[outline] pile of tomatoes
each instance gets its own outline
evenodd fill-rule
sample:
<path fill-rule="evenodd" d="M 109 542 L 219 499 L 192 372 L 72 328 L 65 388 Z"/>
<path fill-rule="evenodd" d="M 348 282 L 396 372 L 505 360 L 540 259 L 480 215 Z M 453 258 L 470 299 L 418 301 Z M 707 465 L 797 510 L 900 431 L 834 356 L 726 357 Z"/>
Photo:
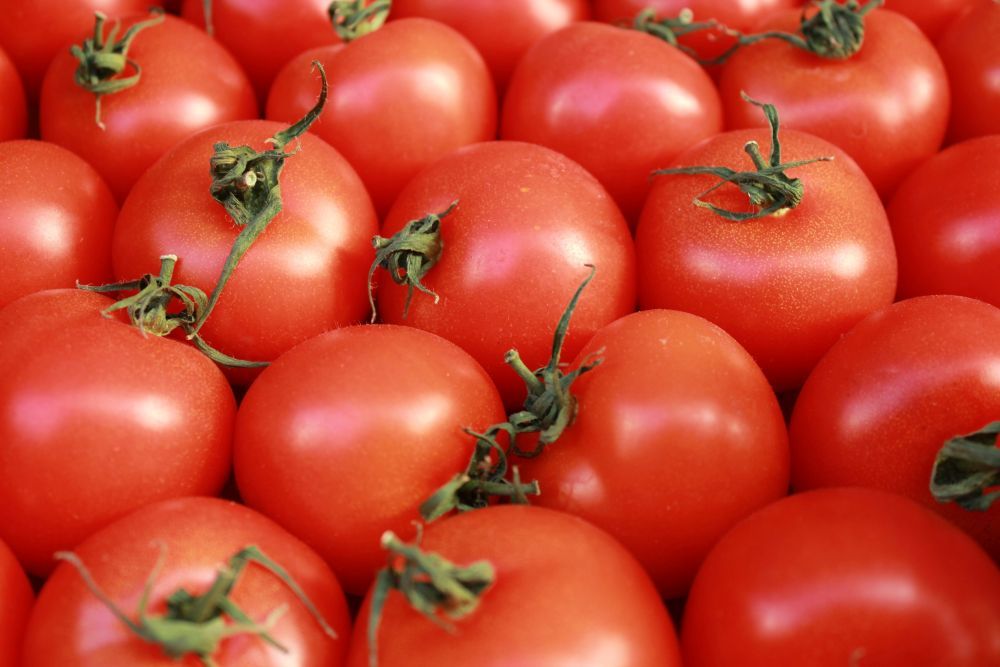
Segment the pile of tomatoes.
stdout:
<path fill-rule="evenodd" d="M 1000 3 L 996 0 L 744 0 L 0 0 L 0 492 L 0 667 L 145 666 L 407 666 L 754 667 L 758 665 L 1000 667 L 1000 371 Z"/>

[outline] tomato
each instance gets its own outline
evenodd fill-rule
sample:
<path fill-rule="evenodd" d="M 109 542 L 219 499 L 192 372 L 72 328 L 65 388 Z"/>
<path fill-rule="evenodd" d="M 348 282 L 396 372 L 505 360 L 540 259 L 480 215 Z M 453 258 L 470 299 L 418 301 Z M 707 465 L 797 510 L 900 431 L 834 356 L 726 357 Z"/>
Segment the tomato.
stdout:
<path fill-rule="evenodd" d="M 27 109 L 24 90 L 18 73 L 10 59 L 4 51 L 0 48 L 0 99 L 4 100 L 0 111 L 0 142 L 23 137 L 27 131 Z"/>
<path fill-rule="evenodd" d="M 75 286 L 76 280 L 87 285 L 111 282 L 111 235 L 118 209 L 108 188 L 94 169 L 79 157 L 56 145 L 37 141 L 21 140 L 0 143 L 0 236 L 4 237 L 0 251 L 0 308 L 19 297 L 47 288 Z"/>
<path fill-rule="evenodd" d="M 318 59 L 324 66 L 330 81 L 330 98 L 323 115 L 311 131 L 339 150 L 358 172 L 382 217 L 404 185 L 421 169 L 460 146 L 495 138 L 496 129 L 496 94 L 485 63 L 472 45 L 456 31 L 435 21 L 416 18 L 392 22 L 349 44 L 310 50 L 292 59 L 277 76 L 268 98 L 266 118 L 293 122 L 315 103 L 316 81 L 307 64 Z"/>
<path fill-rule="evenodd" d="M 506 419 L 499 395 L 483 369 L 460 348 L 436 336 L 407 326 L 365 325 L 339 329 L 311 339 L 283 355 L 254 382 L 240 407 L 235 440 L 235 470 L 240 493 L 248 504 L 268 515 L 316 549 L 327 560 L 348 592 L 362 595 L 385 560 L 378 541 L 384 530 L 408 531 L 421 503 L 467 466 L 475 441 L 461 430 L 465 426 L 481 431 Z"/>
<path fill-rule="evenodd" d="M 74 290 L 50 290 L 23 297 L 0 310 L 0 470 L 5 481 L 0 486 L 0 535 L 31 574 L 45 575 L 54 567 L 53 552 L 72 547 L 91 533 L 133 509 L 166 498 L 219 492 L 229 472 L 235 401 L 226 380 L 208 359 L 187 345 L 145 334 L 118 318 L 103 318 L 101 311 L 114 303 L 105 296 Z"/>
<path fill-rule="evenodd" d="M 890 11 L 876 10 L 864 16 L 864 42 L 857 54 L 842 60 L 823 58 L 773 38 L 740 49 L 722 68 L 718 82 L 728 129 L 736 129 L 764 125 L 758 111 L 742 101 L 742 92 L 778 107 L 784 127 L 810 132 L 839 146 L 859 164 L 882 197 L 888 197 L 899 183 L 916 165 L 935 154 L 943 141 L 949 113 L 949 96 L 946 72 L 931 42 L 908 20 Z M 795 32 L 799 24 L 799 11 L 776 14 L 764 27 Z"/>
<path fill-rule="evenodd" d="M 458 344 L 482 364 L 496 384 L 508 409 L 519 405 L 525 395 L 524 382 L 502 361 L 509 348 L 517 348 L 529 369 L 543 366 L 550 356 L 553 332 L 564 309 L 588 271 L 584 264 L 594 264 L 598 271 L 576 309 L 564 350 L 566 357 L 574 356 L 596 330 L 635 309 L 635 252 L 625 221 L 609 195 L 591 175 L 573 161 L 549 149 L 520 142 L 490 142 L 459 149 L 422 172 L 403 190 L 385 221 L 381 236 L 395 235 L 409 221 L 446 210 L 457 199 L 457 207 L 440 221 L 441 257 L 421 282 L 440 296 L 440 303 L 424 294 L 414 295 L 406 318 L 403 314 L 407 291 L 383 276 L 376 276 L 379 313 L 383 321 L 413 326 L 435 333 Z"/>
<path fill-rule="evenodd" d="M 145 28 L 136 35 L 127 57 L 141 67 L 141 77 L 136 85 L 123 91 L 101 96 L 101 118 L 104 129 L 95 124 L 95 96 L 75 83 L 74 74 L 80 62 L 66 50 L 55 57 L 42 85 L 40 108 L 40 126 L 42 138 L 70 149 L 91 163 L 104 178 L 119 202 L 123 201 L 134 183 L 155 161 L 181 140 L 201 129 L 227 121 L 257 117 L 257 110 L 251 86 L 236 61 L 221 46 L 195 27 L 175 17 L 166 16 L 161 23 Z M 131 16 L 122 22 L 123 29 L 150 16 Z M 88 33 L 80 32 L 75 38 L 81 42 Z"/>
<path fill-rule="evenodd" d="M 783 416 L 768 382 L 749 354 L 725 332 L 700 317 L 677 311 L 651 310 L 629 315 L 599 330 L 581 351 L 571 369 L 593 354 L 603 356 L 604 362 L 571 385 L 578 402 L 574 423 L 537 458 L 519 461 L 523 479 L 538 479 L 542 493 L 534 503 L 576 514 L 609 532 L 634 554 L 666 598 L 683 596 L 708 550 L 738 520 L 787 493 L 789 476 L 788 445 Z M 725 492 L 718 492 L 723 479 Z"/>
<path fill-rule="evenodd" d="M 957 296 L 923 296 L 899 302 L 865 319 L 830 350 L 807 380 L 796 403 L 790 424 L 793 486 L 798 489 L 846 485 L 871 487 L 903 494 L 934 509 L 976 537 L 995 558 L 1000 559 L 999 505 L 985 512 L 969 512 L 953 505 L 938 505 L 928 490 L 934 458 L 946 439 L 977 430 L 1000 417 L 1000 309 L 979 301 Z"/>
<path fill-rule="evenodd" d="M 462 566 L 484 559 L 492 564 L 496 581 L 484 592 L 477 611 L 455 623 L 456 629 L 450 634 L 410 608 L 400 594 L 392 593 L 386 601 L 378 635 L 378 663 L 380 667 L 435 667 L 464 664 L 473 655 L 479 667 L 567 665 L 582 667 L 680 667 L 673 625 L 649 578 L 627 551 L 602 531 L 577 518 L 541 508 L 521 506 L 500 506 L 463 514 L 428 527 L 421 547 Z M 347 663 L 352 667 L 368 667 L 367 621 L 371 599 L 369 594 L 358 615 Z"/>
<path fill-rule="evenodd" d="M 907 665 L 969 667 L 1000 664 L 1000 572 L 986 554 L 957 529 L 905 498 L 864 489 L 828 489 L 790 496 L 752 515 L 729 532 L 709 554 L 695 581 L 684 612 L 681 640 L 685 667 L 808 665 L 815 667 L 843 667 L 847 665 Z"/>
<path fill-rule="evenodd" d="M 391 18 L 424 17 L 447 24 L 465 36 L 476 48 L 486 61 L 496 85 L 501 93 L 505 90 L 511 75 L 520 58 L 528 48 L 542 37 L 576 21 L 584 20 L 590 16 L 590 8 L 586 0 L 519 0 L 500 2 L 488 0 L 393 0 Z M 504 26 L 501 31 L 496 26 Z"/>
<path fill-rule="evenodd" d="M 283 208 L 244 256 L 201 332 L 202 337 L 223 353 L 249 361 L 271 361 L 296 344 L 325 331 L 364 319 L 368 311 L 366 272 L 372 258 L 370 240 L 378 228 L 369 198 L 355 172 L 333 148 L 307 133 L 288 146 L 288 152 L 299 149 L 288 158 L 279 178 Z M 112 257 L 116 277 L 126 279 L 149 271 L 163 254 L 177 254 L 180 258 L 175 277 L 177 283 L 197 286 L 211 294 L 239 229 L 223 207 L 211 195 L 209 162 L 216 142 L 266 149 L 265 140 L 287 126 L 267 121 L 244 121 L 220 125 L 192 136 L 174 148 L 138 181 L 122 208 L 114 233 Z M 255 372 L 235 372 L 229 377 L 246 385 Z"/>
<path fill-rule="evenodd" d="M 249 3 L 238 0 L 211 0 L 212 34 L 239 62 L 249 76 L 259 101 L 263 102 L 274 78 L 284 64 L 307 49 L 339 43 L 327 12 L 331 0 L 259 0 Z M 181 15 L 196 25 L 205 27 L 205 20 L 203 10 L 204 0 L 182 0 Z"/>
<path fill-rule="evenodd" d="M 885 7 L 905 16 L 918 25 L 931 41 L 936 41 L 955 19 L 979 2 L 984 0 L 937 0 L 930 2 L 923 0 L 887 0 Z"/>
<path fill-rule="evenodd" d="M 691 202 L 718 182 L 710 175 L 657 175 L 636 230 L 640 308 L 672 308 L 697 314 L 722 327 L 752 354 L 778 392 L 798 388 L 827 349 L 862 317 L 892 302 L 896 283 L 896 263 L 890 229 L 879 198 L 855 162 L 832 144 L 808 134 L 782 129 L 780 137 L 784 163 L 831 155 L 835 159 L 793 168 L 787 175 L 801 180 L 805 194 L 801 204 L 783 214 L 739 222 L 727 220 Z M 762 130 L 741 130 L 718 135 L 680 155 L 674 165 L 726 166 L 743 172 L 753 167 L 743 148 L 750 139 L 770 151 L 770 137 Z M 704 198 L 709 203 L 735 212 L 751 211 L 746 194 L 728 184 Z"/>
<path fill-rule="evenodd" d="M 1000 308 L 1000 281 L 989 278 L 1000 264 L 1000 191 L 996 184 L 997 171 L 989 167 L 1000 151 L 1000 135 L 977 138 L 952 146 L 924 163 L 905 180 L 893 198 L 888 210 L 899 261 L 898 297 L 903 298 L 927 294 L 958 294 L 984 300 Z"/>
<path fill-rule="evenodd" d="M 313 551 L 268 519 L 236 503 L 210 498 L 184 498 L 145 507 L 95 533 L 74 550 L 99 587 L 134 621 L 142 590 L 159 556 L 164 558 L 162 570 L 156 573 L 149 600 L 149 614 L 164 613 L 166 597 L 181 588 L 196 596 L 205 592 L 218 575 L 221 567 L 238 551 L 253 544 L 288 573 L 337 634 L 336 640 L 328 636 L 296 595 L 279 578 L 257 563 L 250 562 L 239 576 L 229 599 L 252 620 L 259 623 L 278 608 L 288 607 L 271 629 L 271 636 L 288 650 L 284 653 L 255 636 L 239 635 L 224 639 L 213 657 L 219 667 L 275 667 L 293 664 L 300 667 L 340 667 L 351 625 L 342 591 L 330 570 Z M 180 662 L 165 655 L 161 647 L 138 638 L 87 588 L 79 572 L 69 562 L 62 563 L 45 583 L 31 616 L 26 638 L 22 667 L 129 665 L 133 667 L 195 666 L 205 664 L 190 654 Z"/>
<path fill-rule="evenodd" d="M 953 104 L 948 133 L 949 141 L 955 142 L 978 136 L 1000 133 L 1000 6 L 989 0 L 980 0 L 974 9 L 956 20 L 940 37 L 937 47 L 946 69 L 953 99 Z"/>
<path fill-rule="evenodd" d="M 29 615 L 34 602 L 34 594 L 26 576 L 11 550 L 0 539 L 0 591 L 3 591 L 3 597 L 0 601 L 0 667 L 20 667 L 20 650 Z"/>
<path fill-rule="evenodd" d="M 713 83 L 697 63 L 679 50 L 650 35 L 596 23 L 576 23 L 541 40 L 526 53 L 515 72 L 504 103 L 501 135 L 504 139 L 527 141 L 551 147 L 582 164 L 606 187 L 633 225 L 650 185 L 649 172 L 666 164 L 684 149 L 722 130 L 721 106 Z"/>

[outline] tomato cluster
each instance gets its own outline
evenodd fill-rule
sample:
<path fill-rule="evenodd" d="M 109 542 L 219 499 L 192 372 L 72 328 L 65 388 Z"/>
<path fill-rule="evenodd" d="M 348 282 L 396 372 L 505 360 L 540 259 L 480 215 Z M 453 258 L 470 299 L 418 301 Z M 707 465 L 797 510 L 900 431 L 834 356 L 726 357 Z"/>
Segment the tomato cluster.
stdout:
<path fill-rule="evenodd" d="M 1000 431 L 1000 0 L 504 0 L 0 0 L 0 401 L 0 667 L 146 666 L 448 667 L 453 665 L 622 667 L 837 666 L 1000 667 Z"/>

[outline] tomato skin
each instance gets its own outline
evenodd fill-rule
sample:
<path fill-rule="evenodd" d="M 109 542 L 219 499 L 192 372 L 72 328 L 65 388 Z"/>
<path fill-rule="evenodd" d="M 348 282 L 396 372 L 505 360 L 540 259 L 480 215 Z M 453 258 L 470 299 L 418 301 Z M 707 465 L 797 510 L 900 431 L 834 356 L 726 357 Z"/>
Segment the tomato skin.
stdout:
<path fill-rule="evenodd" d="M 939 39 L 937 48 L 946 69 L 953 99 L 948 135 L 949 142 L 958 142 L 973 137 L 1000 133 L 1000 9 L 994 1 L 982 0 L 976 7 L 952 23 Z"/>
<path fill-rule="evenodd" d="M 525 51 L 541 38 L 574 22 L 585 20 L 590 17 L 590 8 L 586 0 L 436 0 L 394 0 L 390 18 L 423 17 L 447 24 L 465 36 L 476 48 L 486 61 L 499 92 L 504 91 L 515 67 Z M 497 30 L 497 26 L 503 26 L 503 30 Z"/>
<path fill-rule="evenodd" d="M 896 261 L 889 225 L 879 198 L 862 172 L 844 152 L 820 138 L 782 128 L 780 137 L 784 162 L 834 155 L 834 161 L 816 163 L 789 170 L 788 176 L 801 179 L 804 189 L 803 203 L 783 215 L 732 223 L 705 208 L 693 205 L 691 201 L 716 183 L 715 176 L 664 175 L 656 177 L 636 231 L 640 309 L 667 308 L 695 313 L 722 327 L 749 351 L 778 392 L 797 388 L 829 347 L 864 316 L 892 302 L 896 284 Z M 765 154 L 770 150 L 770 135 L 764 130 L 740 130 L 717 135 L 682 154 L 673 166 L 712 165 L 748 171 L 753 166 L 743 149 L 746 142 L 756 140 Z M 751 211 L 747 197 L 734 186 L 726 185 L 705 198 L 726 210 Z"/>
<path fill-rule="evenodd" d="M 0 311 L 0 469 L 5 480 L 17 482 L 0 485 L 0 535 L 31 574 L 46 575 L 54 566 L 53 551 L 70 548 L 98 529 L 131 510 L 154 501 L 186 495 L 213 495 L 221 489 L 229 471 L 235 400 L 226 380 L 209 360 L 191 347 L 142 333 L 119 318 L 104 318 L 100 311 L 114 302 L 102 295 L 73 290 L 48 290 L 21 298 Z"/>
<path fill-rule="evenodd" d="M 1000 190 L 996 185 L 996 172 L 986 167 L 1000 154 L 1000 135 L 975 138 L 950 147 L 925 162 L 900 185 L 887 210 L 892 227 L 899 264 L 898 298 L 930 294 L 956 294 L 980 299 L 1000 308 L 1000 281 L 988 278 L 1000 264 Z"/>
<path fill-rule="evenodd" d="M 289 572 L 338 635 L 337 639 L 328 638 L 302 604 L 280 580 L 256 564 L 248 565 L 234 588 L 230 599 L 256 622 L 281 605 L 289 606 L 272 631 L 274 638 L 289 649 L 286 654 L 256 638 L 241 635 L 224 640 L 214 658 L 220 667 L 340 667 L 351 627 L 345 599 L 333 573 L 313 551 L 264 516 L 236 503 L 210 498 L 182 498 L 145 507 L 95 533 L 74 550 L 92 574 L 98 585 L 134 619 L 140 593 L 160 552 L 158 544 L 165 545 L 166 563 L 151 592 L 150 611 L 163 612 L 165 597 L 181 587 L 196 595 L 206 591 L 221 566 L 241 548 L 254 544 Z M 45 584 L 29 621 L 22 667 L 103 667 L 114 664 L 135 667 L 194 667 L 203 664 L 192 655 L 178 661 L 165 656 L 161 648 L 137 638 L 88 591 L 78 573 L 69 563 L 61 563 Z"/>
<path fill-rule="evenodd" d="M 774 104 L 780 113 L 782 126 L 815 134 L 842 148 L 860 165 L 881 196 L 888 197 L 902 179 L 920 163 L 938 151 L 949 119 L 949 89 L 946 73 L 934 47 L 912 22 L 891 11 L 877 10 L 865 15 L 865 39 L 860 51 L 846 60 L 827 60 L 778 40 L 765 40 L 740 50 L 723 66 L 718 83 L 728 130 L 766 125 L 760 110 L 741 99 L 742 91 L 760 101 Z M 796 32 L 801 13 L 789 11 L 765 23 L 766 28 Z"/>
<path fill-rule="evenodd" d="M 134 183 L 152 164 L 176 144 L 201 129 L 229 121 L 256 118 L 258 114 L 251 86 L 239 65 L 225 49 L 198 29 L 176 17 L 166 16 L 161 24 L 146 28 L 135 37 L 127 56 L 142 67 L 140 82 L 129 89 L 101 97 L 103 130 L 95 124 L 95 96 L 75 83 L 74 74 L 79 62 L 67 51 L 56 54 L 42 85 L 40 105 L 40 128 L 42 138 L 70 149 L 91 163 L 107 182 L 119 202 L 123 201 Z M 124 18 L 122 29 L 149 16 L 143 15 Z M 82 32 L 77 37 L 80 42 L 88 33 Z"/>
<path fill-rule="evenodd" d="M 244 360 L 271 361 L 293 346 L 326 330 L 364 320 L 369 312 L 366 275 L 372 258 L 370 239 L 378 230 L 371 202 L 355 172 L 337 152 L 322 141 L 307 133 L 287 146 L 287 151 L 299 150 L 285 162 L 280 179 L 283 208 L 242 259 L 200 334 L 220 351 Z M 158 266 L 161 254 L 177 254 L 180 259 L 174 275 L 174 283 L 196 285 L 210 294 L 239 230 L 224 208 L 210 196 L 209 162 L 215 141 L 266 149 L 265 140 L 288 126 L 268 121 L 241 121 L 211 128 L 182 142 L 139 180 L 123 206 L 114 231 L 112 258 L 116 277 L 127 280 Z M 230 372 L 231 380 L 247 385 L 256 372 Z"/>
<path fill-rule="evenodd" d="M 330 98 L 322 115 L 311 131 L 335 147 L 354 166 L 372 197 L 380 217 L 384 215 L 401 189 L 419 170 L 461 146 L 495 138 L 497 119 L 496 93 L 484 61 L 472 45 L 456 31 L 431 19 L 415 18 L 389 22 L 380 29 L 349 44 L 310 50 L 291 60 L 276 77 L 268 98 L 266 118 L 293 122 L 315 103 L 316 78 L 308 63 L 318 59 L 324 66 L 330 82 Z"/>
<path fill-rule="evenodd" d="M 483 594 L 477 611 L 455 623 L 457 632 L 449 634 L 410 608 L 399 593 L 392 593 L 386 602 L 379 632 L 378 664 L 382 667 L 435 667 L 465 664 L 472 655 L 480 667 L 573 665 L 577 667 L 680 667 L 673 625 L 649 578 L 628 552 L 604 532 L 575 517 L 537 507 L 504 505 L 463 514 L 428 526 L 421 547 L 438 553 L 461 566 L 488 559 L 497 571 L 494 585 Z M 351 667 L 368 667 L 367 623 L 370 593 L 358 615 L 347 663 Z"/>
<path fill-rule="evenodd" d="M 946 439 L 978 430 L 1000 415 L 1000 308 L 960 296 L 923 296 L 896 303 L 864 319 L 828 352 L 804 385 L 795 406 L 790 425 L 793 487 L 800 490 L 845 485 L 870 487 L 906 495 L 945 516 L 978 540 L 993 557 L 1000 560 L 999 505 L 985 512 L 968 512 L 953 504 L 939 505 L 928 490 L 934 458 Z"/>
<path fill-rule="evenodd" d="M 886 8 L 905 16 L 915 23 L 932 41 L 936 41 L 958 17 L 983 0 L 937 0 L 930 2 L 923 0 L 888 0 L 885 4 Z"/>
<path fill-rule="evenodd" d="M 681 638 L 685 667 L 808 665 L 812 667 L 842 667 L 849 664 L 969 667 L 1000 664 L 1000 570 L 972 540 L 938 517 L 905 498 L 872 490 L 837 488 L 792 495 L 756 513 L 732 529 L 712 551 L 697 576 L 685 607 Z"/>
<path fill-rule="evenodd" d="M 97 172 L 86 162 L 69 151 L 54 144 L 28 139 L 0 143 L 0 235 L 3 239 L 0 261 L 0 307 L 20 297 L 43 289 L 75 286 L 77 281 L 83 284 L 103 284 L 111 281 L 111 235 L 118 208 L 108 188 Z"/>
<path fill-rule="evenodd" d="M 383 224 L 382 236 L 392 236 L 410 220 L 443 211 L 456 199 L 460 203 L 441 223 L 442 257 L 421 281 L 440 296 L 440 302 L 415 293 L 406 319 L 402 315 L 406 291 L 384 275 L 376 275 L 378 311 L 383 322 L 410 325 L 439 335 L 461 346 L 488 371 L 509 410 L 519 407 L 525 396 L 524 382 L 503 362 L 504 353 L 515 347 L 529 368 L 543 367 L 550 357 L 553 332 L 566 305 L 588 273 L 585 263 L 597 266 L 597 273 L 577 305 L 564 347 L 563 359 L 572 358 L 596 330 L 635 309 L 635 255 L 625 220 L 603 187 L 579 165 L 550 149 L 526 143 L 501 141 L 479 144 L 458 150 L 419 174 L 402 192 Z"/>
<path fill-rule="evenodd" d="M 579 162 L 605 186 L 621 208 L 626 218 L 634 224 L 650 185 L 649 173 L 666 165 L 684 149 L 722 130 L 721 102 L 710 78 L 694 60 L 661 40 L 633 30 L 625 30 L 598 23 L 588 22 L 574 24 L 540 40 L 527 52 L 518 65 L 504 101 L 501 138 L 543 144 Z"/>
<path fill-rule="evenodd" d="M 0 98 L 4 102 L 0 110 L 0 142 L 24 137 L 27 131 L 27 107 L 23 85 L 13 63 L 4 51 L 0 48 Z"/>
<path fill-rule="evenodd" d="M 34 603 L 34 594 L 28 579 L 10 548 L 0 539 L 0 591 L 4 592 L 0 604 L 0 667 L 19 667 L 21 647 L 30 611 Z"/>
<path fill-rule="evenodd" d="M 347 591 L 362 596 L 386 558 L 378 542 L 385 529 L 405 535 L 419 516 L 417 507 L 440 487 L 467 468 L 474 441 L 461 427 L 483 430 L 506 419 L 501 400 L 487 374 L 468 354 L 444 339 L 413 328 L 388 325 L 360 325 L 329 332 L 305 342 L 282 356 L 254 382 L 240 407 L 235 438 L 235 472 L 241 494 L 248 505 L 268 515 L 316 549 L 331 566 Z"/>

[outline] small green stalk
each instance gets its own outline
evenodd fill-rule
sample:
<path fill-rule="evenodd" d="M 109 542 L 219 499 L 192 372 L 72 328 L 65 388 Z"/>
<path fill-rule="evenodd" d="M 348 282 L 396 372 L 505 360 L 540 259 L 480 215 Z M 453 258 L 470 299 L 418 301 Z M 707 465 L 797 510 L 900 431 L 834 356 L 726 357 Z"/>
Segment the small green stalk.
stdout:
<path fill-rule="evenodd" d="M 943 503 L 954 502 L 969 511 L 987 511 L 1000 497 L 1000 490 L 987 491 L 1000 485 L 1000 449 L 997 444 L 1000 433 L 1000 421 L 995 421 L 975 432 L 957 436 L 946 441 L 937 455 L 932 471 L 930 490 L 937 501 Z"/>
<path fill-rule="evenodd" d="M 776 31 L 772 31 L 751 35 L 744 35 L 730 31 L 738 37 L 736 48 L 749 45 L 767 39 L 778 39 L 823 58 L 840 60 L 848 58 L 859 52 L 863 44 L 865 28 L 864 19 L 865 15 L 884 4 L 884 0 L 871 0 L 862 7 L 857 0 L 850 0 L 842 5 L 835 0 L 815 0 L 812 5 L 819 10 L 808 19 L 804 9 L 800 24 L 801 35 Z M 731 55 L 731 51 L 724 56 Z"/>
<path fill-rule="evenodd" d="M 655 9 L 647 8 L 638 13 L 634 18 L 632 29 L 656 37 L 687 54 L 702 65 L 713 65 L 722 62 L 719 58 L 708 60 L 703 59 L 697 51 L 680 43 L 679 39 L 687 35 L 708 30 L 723 32 L 729 32 L 718 21 L 714 20 L 695 22 L 693 12 L 689 9 L 684 9 L 675 17 L 657 19 Z"/>
<path fill-rule="evenodd" d="M 366 6 L 366 0 L 333 0 L 328 7 L 328 14 L 335 31 L 342 41 L 347 43 L 377 30 L 384 24 L 391 9 L 391 0 L 375 0 Z"/>

